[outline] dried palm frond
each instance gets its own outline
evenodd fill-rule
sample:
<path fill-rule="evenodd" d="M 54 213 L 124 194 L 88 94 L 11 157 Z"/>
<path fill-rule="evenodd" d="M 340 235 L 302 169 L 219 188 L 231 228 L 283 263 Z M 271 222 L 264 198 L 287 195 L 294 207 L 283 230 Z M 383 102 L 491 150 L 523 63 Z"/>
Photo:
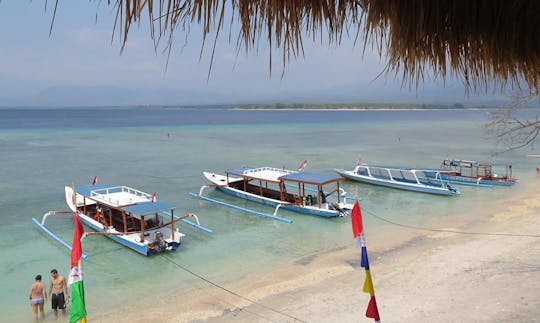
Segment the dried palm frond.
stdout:
<path fill-rule="evenodd" d="M 509 85 L 519 86 L 524 83 L 532 89 L 539 89 L 540 82 L 540 1 L 470 0 L 432 1 L 358 0 L 366 15 L 365 25 L 366 33 L 372 33 L 385 40 L 388 46 L 388 63 L 390 68 L 395 70 L 402 69 L 405 78 L 412 82 L 420 80 L 428 66 L 438 75 L 445 76 L 451 73 L 461 76 L 467 86 L 475 89 L 493 82 L 503 88 Z"/>

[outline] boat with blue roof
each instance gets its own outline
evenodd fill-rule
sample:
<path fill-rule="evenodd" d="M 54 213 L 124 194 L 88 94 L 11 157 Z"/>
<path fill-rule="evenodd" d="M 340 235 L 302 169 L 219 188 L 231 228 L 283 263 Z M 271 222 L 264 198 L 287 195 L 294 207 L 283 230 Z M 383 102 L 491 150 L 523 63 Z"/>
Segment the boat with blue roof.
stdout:
<path fill-rule="evenodd" d="M 76 212 L 83 223 L 95 231 L 88 234 L 95 234 L 104 235 L 117 242 L 137 252 L 146 256 L 162 252 L 176 250 L 182 243 L 185 234 L 180 232 L 177 223 L 182 222 L 211 234 L 211 230 L 200 225 L 197 215 L 190 213 L 179 216 L 175 215 L 176 206 L 170 203 L 157 200 L 155 193 L 151 194 L 126 186 L 111 186 L 94 183 L 95 184 L 75 187 L 65 186 L 65 198 L 70 211 L 51 211 L 45 214 L 40 222 L 34 218 L 34 222 L 57 240 L 56 236 L 45 227 L 45 221 L 50 215 L 68 214 L 72 215 Z M 195 222 L 188 219 L 193 218 Z"/>
<path fill-rule="evenodd" d="M 379 166 L 362 163 L 357 165 L 353 170 L 335 169 L 336 172 L 342 176 L 351 180 L 381 186 L 399 189 L 432 194 L 450 196 L 455 196 L 461 194 L 458 189 L 443 179 L 441 172 L 436 170 L 428 170 L 399 167 Z"/>
<path fill-rule="evenodd" d="M 347 201 L 346 193 L 340 186 L 340 182 L 344 180 L 343 177 L 330 174 L 291 170 L 283 168 L 267 167 L 243 167 L 227 170 L 224 175 L 211 172 L 203 172 L 204 177 L 213 184 L 203 186 L 197 196 L 208 200 L 212 200 L 203 196 L 203 189 L 213 187 L 223 192 L 236 197 L 275 207 L 274 214 L 263 214 L 263 216 L 284 220 L 276 216 L 279 208 L 296 212 L 326 217 L 336 217 L 348 215 L 353 205 Z M 226 204 L 222 202 L 218 204 Z"/>

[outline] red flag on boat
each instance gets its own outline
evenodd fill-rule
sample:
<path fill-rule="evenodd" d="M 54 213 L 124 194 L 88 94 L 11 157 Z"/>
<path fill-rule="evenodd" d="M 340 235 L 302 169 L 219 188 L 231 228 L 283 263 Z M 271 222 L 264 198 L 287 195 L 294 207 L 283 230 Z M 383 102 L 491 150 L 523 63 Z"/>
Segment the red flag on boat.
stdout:
<path fill-rule="evenodd" d="M 354 238 L 358 238 L 361 234 L 363 230 L 363 223 L 361 211 L 360 206 L 358 200 L 355 203 L 351 212 L 351 217 L 353 233 Z"/>
<path fill-rule="evenodd" d="M 156 194 L 155 191 L 152 195 L 151 200 L 151 202 L 155 202 L 156 200 Z"/>
<path fill-rule="evenodd" d="M 307 160 L 304 160 L 298 167 L 298 171 L 303 171 L 307 165 Z"/>
<path fill-rule="evenodd" d="M 98 176 L 94 176 L 92 181 L 92 185 L 96 185 L 98 180 L 97 177 Z"/>
<path fill-rule="evenodd" d="M 357 165 L 360 165 L 362 161 L 362 159 L 361 155 L 359 155 L 357 161 Z"/>

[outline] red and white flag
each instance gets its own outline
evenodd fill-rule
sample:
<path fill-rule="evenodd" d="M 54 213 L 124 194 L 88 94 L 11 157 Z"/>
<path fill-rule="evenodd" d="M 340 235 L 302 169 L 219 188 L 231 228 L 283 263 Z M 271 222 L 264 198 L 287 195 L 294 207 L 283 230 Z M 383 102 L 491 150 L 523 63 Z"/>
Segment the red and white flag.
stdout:
<path fill-rule="evenodd" d="M 70 314 L 70 322 L 81 322 L 85 323 L 87 314 L 85 306 L 84 286 L 83 281 L 82 254 L 82 247 L 81 240 L 83 237 L 85 232 L 81 222 L 77 213 L 74 214 L 75 226 L 75 230 L 73 240 L 71 255 L 71 268 L 68 280 L 68 286 L 71 286 L 71 290 L 72 302 Z"/>
<path fill-rule="evenodd" d="M 152 195 L 151 200 L 151 202 L 155 202 L 156 200 L 156 194 L 155 191 Z"/>
<path fill-rule="evenodd" d="M 360 165 L 362 161 L 362 159 L 361 155 L 359 155 L 357 161 L 357 165 Z"/>
<path fill-rule="evenodd" d="M 307 165 L 307 160 L 304 160 L 298 167 L 298 171 L 303 171 Z"/>
<path fill-rule="evenodd" d="M 98 180 L 97 176 L 94 176 L 92 181 L 92 185 L 96 185 L 98 181 Z"/>

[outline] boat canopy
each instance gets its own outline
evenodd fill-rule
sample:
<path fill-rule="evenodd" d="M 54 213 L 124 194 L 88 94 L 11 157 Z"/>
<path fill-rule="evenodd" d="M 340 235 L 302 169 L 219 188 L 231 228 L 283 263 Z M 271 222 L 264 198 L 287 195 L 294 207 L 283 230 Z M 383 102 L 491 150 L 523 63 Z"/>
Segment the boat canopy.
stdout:
<path fill-rule="evenodd" d="M 451 172 L 447 169 L 441 168 L 417 168 L 409 167 L 391 166 L 381 165 L 361 164 L 356 166 L 356 168 L 367 168 L 374 169 L 376 168 L 381 169 L 385 169 L 391 171 L 408 171 L 413 172 L 411 171 L 418 172 Z"/>
<path fill-rule="evenodd" d="M 76 186 L 76 192 L 81 195 L 86 197 L 90 197 L 92 191 L 104 189 L 110 186 L 106 185 L 100 184 L 95 184 L 93 185 Z"/>
<path fill-rule="evenodd" d="M 242 167 L 238 168 L 232 169 L 227 170 L 227 173 L 234 175 L 244 176 L 245 175 L 247 171 L 252 171 L 257 169 L 258 168 L 248 167 Z"/>
<path fill-rule="evenodd" d="M 243 177 L 247 177 L 257 179 L 268 181 L 276 182 L 276 183 L 280 181 L 280 177 L 287 174 L 294 173 L 294 171 L 272 167 L 240 167 L 242 168 L 231 169 L 226 172 L 230 175 L 234 175 Z"/>
<path fill-rule="evenodd" d="M 493 166 L 511 166 L 511 163 L 509 162 L 490 162 L 489 164 Z"/>
<path fill-rule="evenodd" d="M 291 173 L 280 177 L 281 180 L 285 181 L 303 183 L 315 185 L 323 185 L 334 182 L 338 182 L 344 180 L 344 177 L 327 174 L 321 173 L 306 172 L 302 171 L 302 172 Z"/>
<path fill-rule="evenodd" d="M 153 202 L 143 202 L 121 208 L 126 212 L 130 212 L 133 217 L 139 219 L 143 216 L 150 214 L 153 214 L 167 211 L 167 212 L 177 208 L 173 204 L 157 201 Z"/>
<path fill-rule="evenodd" d="M 461 160 L 447 160 L 443 161 L 444 166 L 445 165 L 457 167 L 464 167 L 468 168 L 477 167 L 501 166 L 511 166 L 511 162 L 491 162 L 481 161 Z"/>
<path fill-rule="evenodd" d="M 152 195 L 149 194 L 136 189 L 125 186 L 108 186 L 98 184 L 92 185 L 82 186 L 76 189 L 77 193 L 93 201 L 117 208 L 123 206 L 132 205 L 138 203 L 146 202 L 152 200 Z"/>
<path fill-rule="evenodd" d="M 230 175 L 233 175 L 250 178 L 258 179 L 277 183 L 283 181 L 302 183 L 314 185 L 323 185 L 344 180 L 344 178 L 340 176 L 319 173 L 299 171 L 290 170 L 272 167 L 240 167 L 242 168 L 231 169 L 226 172 Z"/>
<path fill-rule="evenodd" d="M 158 201 L 152 202 L 152 197 L 150 194 L 125 186 L 115 186 L 113 187 L 101 184 L 80 186 L 75 189 L 77 193 L 93 201 L 131 213 L 133 217 L 140 219 L 140 217 L 148 214 L 152 214 L 170 211 L 176 209 L 175 205 L 169 203 Z"/>

